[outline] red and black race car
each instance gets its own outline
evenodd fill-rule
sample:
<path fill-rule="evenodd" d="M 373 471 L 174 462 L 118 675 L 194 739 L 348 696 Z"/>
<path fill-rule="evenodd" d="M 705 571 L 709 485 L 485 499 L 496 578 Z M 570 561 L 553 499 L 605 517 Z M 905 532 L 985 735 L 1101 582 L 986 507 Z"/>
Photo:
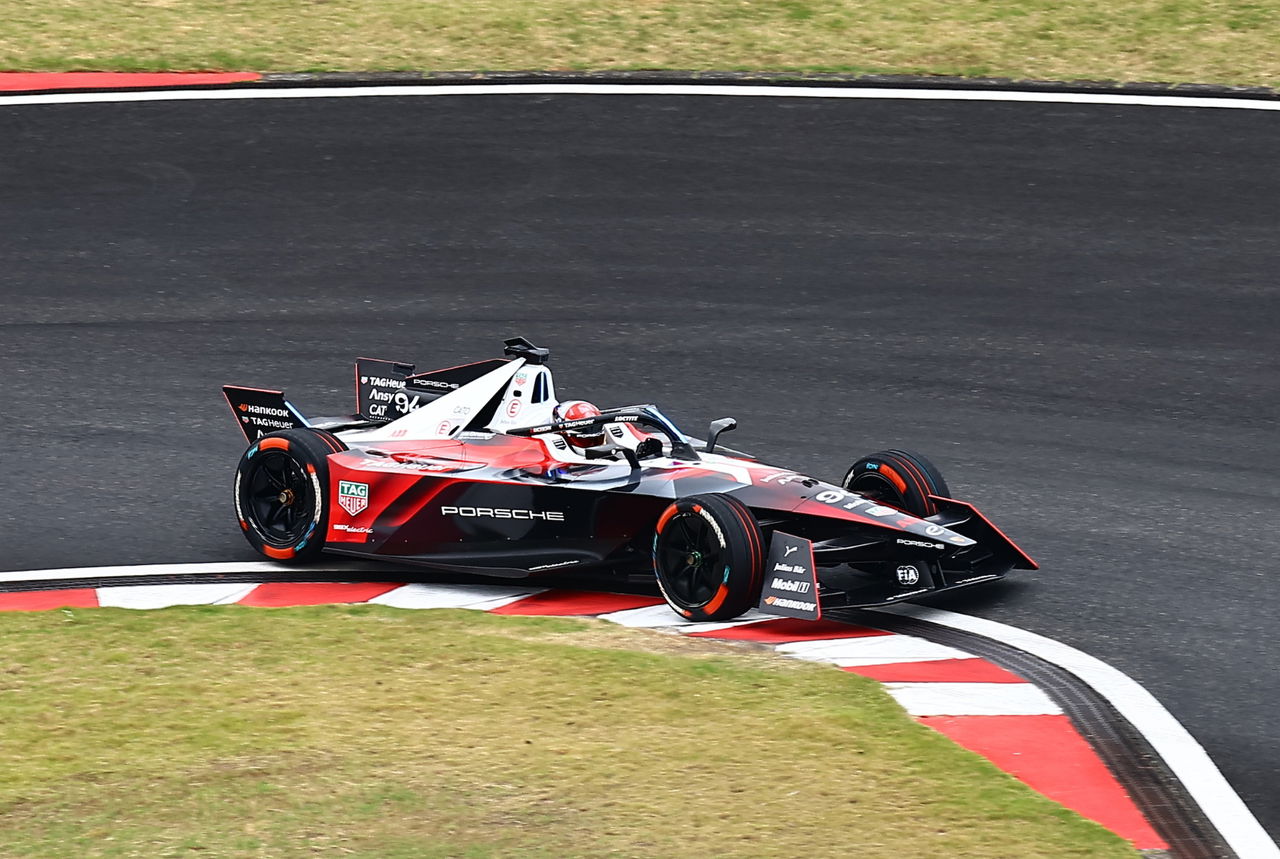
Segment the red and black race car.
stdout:
<path fill-rule="evenodd" d="M 577 571 L 653 575 L 671 608 L 689 620 L 725 620 L 754 608 L 773 614 L 817 619 L 824 607 L 880 605 L 995 580 L 1015 568 L 1036 569 L 1036 563 L 971 505 L 951 498 L 941 473 L 921 455 L 897 449 L 875 453 L 853 462 L 839 487 L 716 445 L 720 434 L 736 425 L 729 417 L 712 423 L 705 443 L 687 437 L 653 404 L 599 410 L 585 403 L 557 401 L 546 350 L 519 338 L 506 341 L 503 358 L 416 374 L 412 365 L 363 358 L 356 361 L 357 414 L 339 418 L 307 419 L 277 391 L 230 386 L 222 389 L 249 443 L 236 469 L 234 509 L 250 545 L 270 559 L 302 563 L 325 551 L 492 577 L 523 577 Z"/>

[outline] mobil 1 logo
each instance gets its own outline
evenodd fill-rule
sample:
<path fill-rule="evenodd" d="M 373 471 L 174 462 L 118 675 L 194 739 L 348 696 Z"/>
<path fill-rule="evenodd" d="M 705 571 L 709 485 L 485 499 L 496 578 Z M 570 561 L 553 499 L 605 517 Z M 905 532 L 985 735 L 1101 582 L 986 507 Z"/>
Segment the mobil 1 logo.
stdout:
<path fill-rule="evenodd" d="M 759 610 L 765 613 L 812 620 L 821 618 L 816 570 L 810 541 L 788 534 L 775 531 L 772 536 L 770 550 L 765 568 Z"/>

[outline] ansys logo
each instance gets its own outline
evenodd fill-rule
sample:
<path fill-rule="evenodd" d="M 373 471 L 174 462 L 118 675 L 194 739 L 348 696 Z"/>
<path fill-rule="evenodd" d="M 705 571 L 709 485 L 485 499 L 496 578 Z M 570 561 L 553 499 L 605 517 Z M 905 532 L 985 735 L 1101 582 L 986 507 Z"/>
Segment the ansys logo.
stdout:
<path fill-rule="evenodd" d="M 348 514 L 354 516 L 367 509 L 369 496 L 369 488 L 368 484 L 343 480 L 339 482 L 338 503 Z"/>

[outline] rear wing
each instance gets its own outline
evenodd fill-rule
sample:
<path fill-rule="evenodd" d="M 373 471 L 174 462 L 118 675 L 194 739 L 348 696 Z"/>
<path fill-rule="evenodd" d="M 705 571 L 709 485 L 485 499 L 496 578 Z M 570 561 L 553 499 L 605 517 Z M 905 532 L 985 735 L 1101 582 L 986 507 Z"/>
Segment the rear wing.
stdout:
<path fill-rule="evenodd" d="M 251 443 L 265 435 L 279 430 L 310 426 L 310 424 L 294 406 L 286 400 L 281 391 L 227 385 L 222 387 L 222 391 L 247 441 Z"/>
<path fill-rule="evenodd" d="M 483 376 L 511 359 L 490 359 L 463 365 L 414 374 L 414 364 L 358 357 L 355 367 L 357 414 L 361 419 L 381 424 L 395 420 L 448 393 Z"/>
<path fill-rule="evenodd" d="M 508 363 L 512 358 L 497 358 L 416 374 L 414 364 L 359 357 L 355 363 L 356 414 L 350 416 L 308 419 L 286 399 L 281 391 L 229 385 L 223 386 L 222 391 L 246 439 L 251 443 L 266 434 L 285 429 L 313 426 L 332 430 L 390 423 Z"/>

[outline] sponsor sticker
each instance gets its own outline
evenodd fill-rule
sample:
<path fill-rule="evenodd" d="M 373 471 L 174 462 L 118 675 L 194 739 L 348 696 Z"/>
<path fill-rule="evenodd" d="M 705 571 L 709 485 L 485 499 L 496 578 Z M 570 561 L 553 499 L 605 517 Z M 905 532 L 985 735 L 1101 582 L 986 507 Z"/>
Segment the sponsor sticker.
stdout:
<path fill-rule="evenodd" d="M 369 494 L 369 484 L 343 480 L 339 482 L 338 503 L 349 515 L 355 516 L 368 508 Z"/>
<path fill-rule="evenodd" d="M 944 548 L 942 544 L 917 540 L 899 538 L 895 540 L 898 545 L 910 546 L 936 550 Z"/>
<path fill-rule="evenodd" d="M 762 588 L 758 609 L 769 614 L 813 620 L 820 619 L 821 611 L 818 599 L 818 584 L 811 543 L 793 535 L 775 531 L 772 536 L 766 568 L 768 572 Z"/>
<path fill-rule="evenodd" d="M 355 526 L 343 523 L 336 523 L 331 526 L 331 530 L 348 533 L 357 534 L 370 534 L 374 531 L 372 527 L 360 526 Z"/>
<path fill-rule="evenodd" d="M 910 587 L 919 583 L 921 578 L 919 568 L 913 565 L 899 565 L 896 570 L 896 578 L 899 586 Z"/>
<path fill-rule="evenodd" d="M 466 518 L 486 518 L 514 520 L 535 520 L 553 522 L 565 522 L 565 514 L 561 511 L 543 511 L 523 509 L 481 507 L 444 505 L 439 508 L 442 515 Z"/>

